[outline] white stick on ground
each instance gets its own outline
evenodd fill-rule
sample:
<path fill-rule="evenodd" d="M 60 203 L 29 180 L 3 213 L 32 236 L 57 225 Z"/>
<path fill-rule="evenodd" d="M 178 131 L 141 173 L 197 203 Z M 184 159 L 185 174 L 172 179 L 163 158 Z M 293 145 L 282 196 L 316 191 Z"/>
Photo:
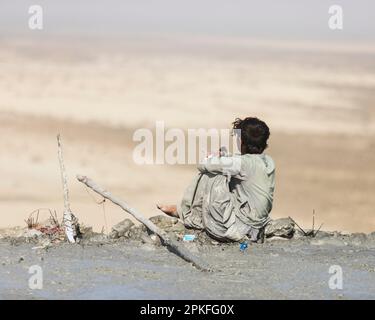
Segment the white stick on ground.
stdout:
<path fill-rule="evenodd" d="M 163 230 L 157 227 L 153 222 L 146 218 L 139 212 L 135 209 L 131 207 L 125 202 L 118 198 L 112 195 L 112 194 L 101 187 L 88 177 L 84 176 L 77 175 L 77 179 L 84 184 L 105 198 L 111 201 L 115 204 L 121 207 L 122 209 L 130 214 L 136 219 L 147 227 L 151 231 L 159 236 L 163 245 L 167 246 L 170 251 L 176 254 L 185 260 L 192 263 L 194 266 L 203 271 L 213 271 L 211 267 L 192 254 L 187 248 L 173 239 Z"/>
<path fill-rule="evenodd" d="M 69 192 L 67 182 L 67 177 L 63 159 L 62 147 L 61 142 L 60 134 L 57 135 L 58 149 L 58 155 L 60 167 L 61 177 L 63 189 L 64 205 L 63 222 L 65 230 L 66 235 L 70 243 L 75 243 L 74 232 L 73 220 L 73 216 L 70 207 L 69 196 Z"/>

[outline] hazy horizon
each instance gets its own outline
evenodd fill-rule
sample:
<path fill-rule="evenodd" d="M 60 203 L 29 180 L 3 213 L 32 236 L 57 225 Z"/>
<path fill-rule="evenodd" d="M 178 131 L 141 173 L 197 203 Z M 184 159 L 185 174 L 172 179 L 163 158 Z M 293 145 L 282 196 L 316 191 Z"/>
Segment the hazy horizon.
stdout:
<path fill-rule="evenodd" d="M 247 1 L 241 0 L 234 2 L 215 0 L 179 2 L 168 0 L 145 0 L 131 1 L 112 0 L 106 1 L 90 0 L 68 0 L 61 2 L 54 0 L 40 0 L 36 2 L 3 0 L 1 5 L 0 36 L 12 38 L 22 35 L 34 35 L 38 32 L 52 36 L 70 35 L 79 36 L 98 36 L 119 37 L 127 35 L 150 35 L 157 34 L 162 35 L 232 37 L 244 37 L 268 39 L 356 43 L 361 42 L 371 43 L 375 42 L 375 23 L 370 14 L 375 11 L 375 2 L 367 0 L 355 1 L 344 0 L 332 1 L 320 0 L 312 2 L 307 0 L 267 1 Z M 28 8 L 33 4 L 42 5 L 44 12 L 44 31 L 33 31 L 28 28 Z M 335 4 L 342 5 L 344 14 L 344 29 L 333 31 L 328 28 L 328 7 Z"/>

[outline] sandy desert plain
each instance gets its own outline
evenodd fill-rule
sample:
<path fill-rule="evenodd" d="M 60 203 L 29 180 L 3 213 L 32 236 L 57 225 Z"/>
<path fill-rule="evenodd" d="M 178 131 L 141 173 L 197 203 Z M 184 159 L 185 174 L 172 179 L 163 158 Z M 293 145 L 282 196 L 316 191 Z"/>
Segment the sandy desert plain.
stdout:
<path fill-rule="evenodd" d="M 51 39 L 42 37 L 9 39 L 4 37 L 0 39 L 0 227 L 23 226 L 30 212 L 39 208 L 55 209 L 61 218 L 63 205 L 55 135 L 60 132 L 63 138 L 66 165 L 69 177 L 72 208 L 82 223 L 106 230 L 125 217 L 124 212 L 107 202 L 104 216 L 102 208 L 75 178 L 77 173 L 89 176 L 148 216 L 157 215 L 156 202 L 176 203 L 195 171 L 194 165 L 136 165 L 131 156 L 136 143 L 131 138 L 137 128 L 154 128 L 156 120 L 163 120 L 167 128 L 228 128 L 235 117 L 257 116 L 266 121 L 272 130 L 268 153 L 274 158 L 277 167 L 276 190 L 272 218 L 291 216 L 303 226 L 310 227 L 314 209 L 317 223 L 324 223 L 323 229 L 350 232 L 375 232 L 375 90 L 375 47 L 356 46 L 350 47 L 325 44 L 263 42 L 254 40 L 204 38 L 188 39 L 161 38 L 152 40 L 130 37 L 119 41 L 70 38 Z"/>

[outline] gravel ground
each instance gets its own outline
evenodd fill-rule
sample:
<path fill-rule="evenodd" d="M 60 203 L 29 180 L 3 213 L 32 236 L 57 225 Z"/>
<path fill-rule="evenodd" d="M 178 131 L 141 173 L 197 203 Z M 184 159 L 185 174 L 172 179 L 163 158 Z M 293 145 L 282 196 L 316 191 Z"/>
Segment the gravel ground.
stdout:
<path fill-rule="evenodd" d="M 343 236 L 339 234 L 328 236 L 322 235 L 314 239 L 306 238 L 287 240 L 269 240 L 262 244 L 252 244 L 242 253 L 237 244 L 210 244 L 188 243 L 188 248 L 214 266 L 217 271 L 210 273 L 199 271 L 163 247 L 132 240 L 110 242 L 97 240 L 77 245 L 62 244 L 43 249 L 32 249 L 36 245 L 29 243 L 13 244 L 5 240 L 0 240 L 0 299 L 375 299 L 375 240 L 374 233 L 366 236 L 360 235 Z M 40 265 L 43 271 L 43 289 L 29 289 L 29 268 L 33 265 Z M 328 283 L 331 276 L 328 269 L 333 265 L 341 266 L 343 274 L 343 289 L 331 290 Z"/>

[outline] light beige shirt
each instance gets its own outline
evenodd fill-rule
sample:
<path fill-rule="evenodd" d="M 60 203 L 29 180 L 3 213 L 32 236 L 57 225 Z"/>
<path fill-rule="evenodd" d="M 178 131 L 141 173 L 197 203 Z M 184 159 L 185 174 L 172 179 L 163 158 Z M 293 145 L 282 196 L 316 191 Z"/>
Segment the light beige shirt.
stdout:
<path fill-rule="evenodd" d="M 245 154 L 226 157 L 212 157 L 207 159 L 202 163 L 198 165 L 198 169 L 202 172 L 209 172 L 215 174 L 222 174 L 230 177 L 230 188 L 239 203 L 239 208 L 237 216 L 242 222 L 255 228 L 262 228 L 269 220 L 269 215 L 272 209 L 275 184 L 275 166 L 274 162 L 270 156 L 263 154 Z"/>

